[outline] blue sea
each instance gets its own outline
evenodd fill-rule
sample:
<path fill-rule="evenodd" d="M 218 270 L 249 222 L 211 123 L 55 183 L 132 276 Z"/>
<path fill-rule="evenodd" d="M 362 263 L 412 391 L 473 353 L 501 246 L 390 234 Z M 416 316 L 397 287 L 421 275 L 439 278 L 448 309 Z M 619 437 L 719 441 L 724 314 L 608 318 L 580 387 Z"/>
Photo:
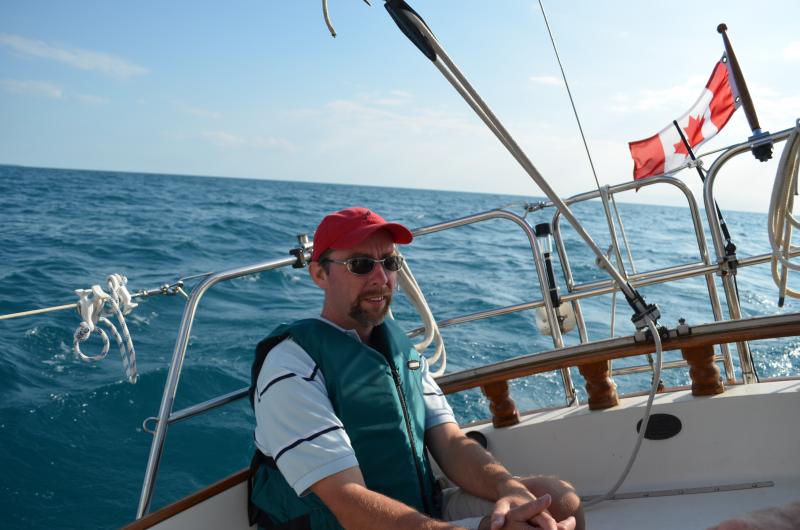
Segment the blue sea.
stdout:
<path fill-rule="evenodd" d="M 127 275 L 131 291 L 155 288 L 183 277 L 285 257 L 301 233 L 311 234 L 324 214 L 351 205 L 364 205 L 414 228 L 510 204 L 510 210 L 523 213 L 522 202 L 541 200 L 529 197 L 257 180 L 0 166 L 0 315 L 75 302 L 74 290 L 104 283 L 111 272 Z M 72 354 L 72 335 L 80 320 L 74 310 L 0 321 L 0 511 L 5 529 L 30 528 L 95 529 L 120 527 L 134 518 L 151 438 L 142 428 L 143 419 L 157 414 L 185 300 L 178 295 L 143 299 L 127 320 L 136 350 L 139 378 L 135 386 L 126 382 L 115 346 L 103 362 L 83 363 Z M 304 271 L 288 268 L 234 280 L 211 289 L 200 304 L 177 394 L 176 410 L 247 386 L 254 345 L 278 323 L 318 313 L 323 298 Z M 437 319 L 541 298 L 529 247 L 523 233 L 509 221 L 496 220 L 419 238 L 404 252 Z M 152 507 L 161 507 L 246 466 L 251 455 L 253 418 L 247 403 L 243 401 L 170 427 Z M 552 347 L 552 340 L 537 332 L 531 312 L 524 312 L 443 330 L 449 372 Z M 619 203 L 638 271 L 699 259 L 687 209 Z M 660 305 L 663 324 L 673 326 L 681 316 L 691 324 L 712 320 L 704 280 L 695 277 L 672 286 L 655 286 L 641 289 L 648 301 Z M 798 310 L 792 299 L 781 311 L 766 265 L 742 270 L 737 280 L 746 316 Z M 799 341 L 788 339 L 753 343 L 756 366 L 761 377 L 795 375 L 800 371 Z M 558 373 L 521 379 L 512 383 L 512 396 L 522 410 L 565 403 Z M 766 215 L 727 211 L 727 220 L 741 257 L 767 252 Z M 594 258 L 566 225 L 563 229 L 573 270 L 582 282 L 604 278 L 594 267 Z M 610 295 L 584 302 L 592 340 L 610 337 Z M 576 204 L 574 212 L 604 249 L 610 242 L 600 203 Z M 460 421 L 487 417 L 487 404 L 475 390 L 450 397 Z M 394 314 L 407 330 L 419 326 L 419 320 L 402 294 L 395 297 Z M 647 388 L 648 375 L 616 378 L 622 393 Z M 615 334 L 630 334 L 630 309 L 618 301 Z M 686 371 L 670 370 L 663 375 L 666 384 L 686 384 Z M 528 215 L 531 224 L 550 220 L 552 212 Z M 578 372 L 571 371 L 581 398 L 585 396 Z M 96 353 L 100 341 L 95 337 L 83 349 Z M 642 358 L 615 362 L 615 367 L 642 363 Z M 568 345 L 578 342 L 576 331 L 564 336 Z"/>

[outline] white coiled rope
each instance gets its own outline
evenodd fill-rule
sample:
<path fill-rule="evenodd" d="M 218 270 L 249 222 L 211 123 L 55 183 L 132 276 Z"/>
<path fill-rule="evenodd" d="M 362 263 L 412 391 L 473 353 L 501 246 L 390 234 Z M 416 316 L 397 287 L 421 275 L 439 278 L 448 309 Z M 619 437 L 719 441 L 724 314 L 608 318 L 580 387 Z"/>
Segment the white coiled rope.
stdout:
<path fill-rule="evenodd" d="M 426 358 L 429 366 L 439 363 L 438 367 L 430 372 L 433 377 L 438 377 L 444 374 L 446 367 L 446 352 L 443 341 L 434 317 L 421 290 L 406 261 L 398 276 L 398 282 L 423 320 L 425 334 L 421 341 L 415 344 L 415 349 L 421 353 L 433 342 L 435 343 L 435 350 L 433 354 Z"/>
<path fill-rule="evenodd" d="M 795 127 L 784 148 L 778 168 L 773 188 L 768 216 L 768 232 L 772 253 L 771 267 L 773 279 L 779 289 L 779 297 L 782 301 L 785 296 L 800 298 L 800 291 L 787 287 L 789 270 L 800 271 L 800 264 L 790 262 L 790 254 L 800 249 L 791 243 L 793 228 L 800 228 L 800 222 L 792 215 L 794 198 L 797 193 L 798 178 L 798 168 L 800 164 L 800 120 L 798 120 Z"/>
<path fill-rule="evenodd" d="M 133 343 L 124 316 L 130 313 L 138 304 L 132 302 L 132 298 L 126 286 L 127 278 L 119 274 L 113 274 L 107 278 L 109 293 L 105 292 L 99 285 L 95 285 L 90 289 L 79 289 L 74 292 L 79 296 L 78 311 L 82 320 L 75 332 L 73 338 L 73 350 L 77 357 L 86 362 L 92 362 L 101 360 L 105 358 L 110 348 L 110 343 L 107 333 L 97 324 L 102 324 L 110 330 L 118 345 L 126 379 L 133 385 L 139 377 L 136 368 L 136 358 Z M 104 345 L 98 355 L 86 355 L 81 349 L 80 344 L 88 340 L 93 333 L 100 335 Z M 122 333 L 121 335 L 115 325 L 106 317 L 115 316 Z M 107 303 L 110 307 L 110 311 L 105 308 Z"/>

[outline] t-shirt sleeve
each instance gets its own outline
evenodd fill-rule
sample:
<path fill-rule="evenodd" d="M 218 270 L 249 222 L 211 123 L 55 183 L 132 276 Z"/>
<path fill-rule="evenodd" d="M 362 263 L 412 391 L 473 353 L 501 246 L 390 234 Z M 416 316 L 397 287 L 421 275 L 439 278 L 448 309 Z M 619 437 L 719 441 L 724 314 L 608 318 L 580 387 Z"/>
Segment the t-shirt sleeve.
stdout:
<path fill-rule="evenodd" d="M 427 360 L 422 355 L 422 379 L 423 395 L 426 409 L 425 430 L 444 423 L 457 423 L 454 414 L 441 389 L 432 376 L 428 366 Z"/>
<path fill-rule="evenodd" d="M 291 339 L 286 339 L 270 351 L 258 377 L 254 409 L 256 418 L 255 442 L 258 449 L 275 460 L 277 467 L 294 490 L 300 496 L 306 494 L 311 486 L 320 480 L 341 471 L 358 465 L 350 440 L 334 411 L 327 393 L 323 376 L 309 355 Z"/>

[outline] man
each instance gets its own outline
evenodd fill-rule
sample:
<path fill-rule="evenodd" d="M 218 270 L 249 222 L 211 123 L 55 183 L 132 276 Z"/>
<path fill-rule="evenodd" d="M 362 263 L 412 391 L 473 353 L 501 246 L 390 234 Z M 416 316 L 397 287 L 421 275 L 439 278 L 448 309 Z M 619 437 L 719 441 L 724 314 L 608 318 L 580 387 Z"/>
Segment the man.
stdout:
<path fill-rule="evenodd" d="M 394 245 L 411 243 L 412 235 L 402 224 L 390 223 L 366 208 L 351 208 L 326 216 L 316 230 L 310 272 L 312 279 L 325 293 L 321 316 L 278 328 L 258 345 L 251 394 L 257 421 L 251 500 L 261 511 L 250 515 L 261 527 L 275 529 L 442 529 L 465 528 L 487 530 L 537 528 L 552 530 L 581 530 L 584 525 L 579 498 L 568 484 L 551 477 L 515 478 L 484 449 L 464 435 L 425 362 L 399 327 L 386 317 L 403 259 Z M 461 488 L 450 488 L 441 495 L 431 473 L 428 450 L 448 478 Z"/>

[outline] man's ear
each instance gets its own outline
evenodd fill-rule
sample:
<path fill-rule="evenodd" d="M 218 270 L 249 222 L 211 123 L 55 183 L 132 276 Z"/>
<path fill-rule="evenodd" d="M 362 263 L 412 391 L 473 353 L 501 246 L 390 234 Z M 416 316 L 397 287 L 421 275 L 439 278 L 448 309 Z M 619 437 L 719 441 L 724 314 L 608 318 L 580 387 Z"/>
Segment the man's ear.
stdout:
<path fill-rule="evenodd" d="M 317 286 L 324 290 L 327 289 L 328 283 L 328 275 L 324 267 L 317 261 L 314 261 L 309 264 L 309 273 L 312 279 Z"/>

